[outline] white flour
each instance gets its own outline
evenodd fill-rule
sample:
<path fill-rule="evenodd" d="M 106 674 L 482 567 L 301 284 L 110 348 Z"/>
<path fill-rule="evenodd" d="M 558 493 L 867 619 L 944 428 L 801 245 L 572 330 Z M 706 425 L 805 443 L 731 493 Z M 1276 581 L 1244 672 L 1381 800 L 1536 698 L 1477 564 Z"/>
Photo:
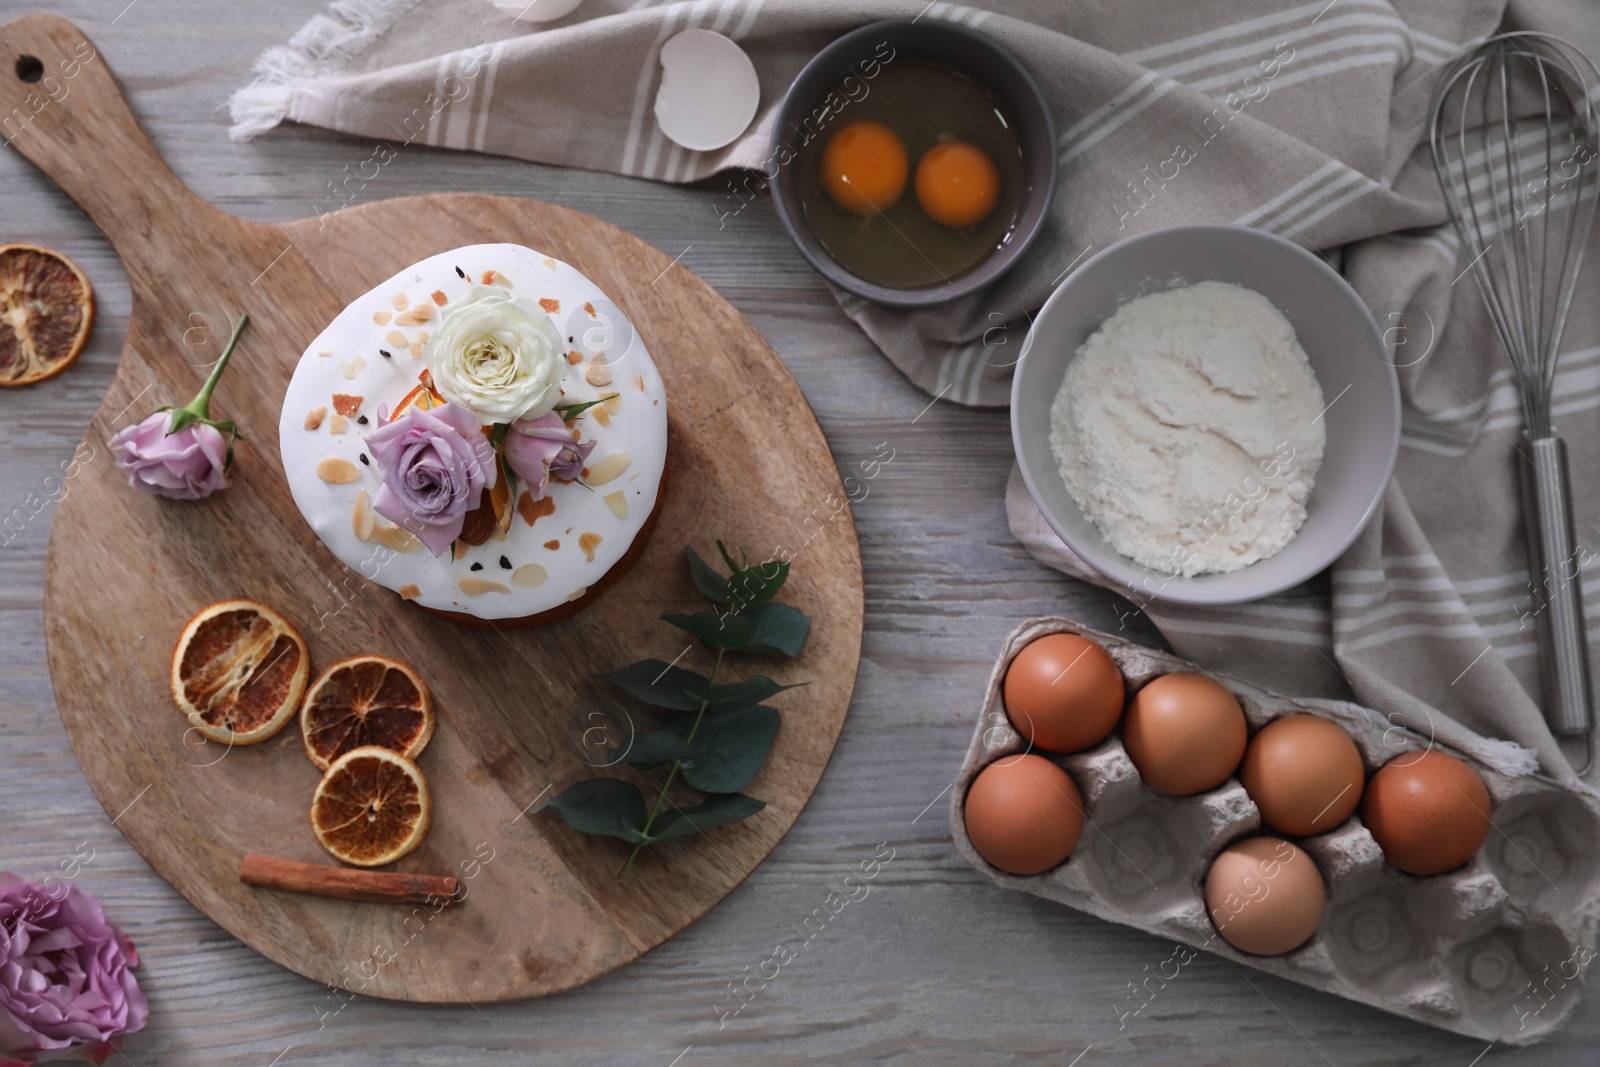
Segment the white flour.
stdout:
<path fill-rule="evenodd" d="M 1119 553 L 1170 576 L 1233 571 L 1278 553 L 1306 521 L 1306 503 L 1325 450 L 1324 396 L 1291 324 L 1264 296 L 1235 284 L 1206 282 L 1133 300 L 1119 309 L 1077 350 L 1052 409 L 1051 445 L 1070 495 Z"/>

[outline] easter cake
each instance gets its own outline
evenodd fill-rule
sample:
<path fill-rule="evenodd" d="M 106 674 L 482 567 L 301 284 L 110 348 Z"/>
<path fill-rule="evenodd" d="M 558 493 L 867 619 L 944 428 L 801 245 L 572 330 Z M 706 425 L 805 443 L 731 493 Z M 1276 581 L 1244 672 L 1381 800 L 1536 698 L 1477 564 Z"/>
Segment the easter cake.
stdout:
<path fill-rule="evenodd" d="M 590 602 L 641 554 L 663 502 L 667 452 L 667 405 L 660 373 L 625 315 L 576 269 L 541 253 L 514 244 L 482 244 L 438 254 L 408 267 L 353 302 L 305 349 L 288 386 L 280 422 L 280 449 L 295 504 L 321 540 L 346 566 L 423 608 L 467 624 L 538 624 L 566 616 Z"/>

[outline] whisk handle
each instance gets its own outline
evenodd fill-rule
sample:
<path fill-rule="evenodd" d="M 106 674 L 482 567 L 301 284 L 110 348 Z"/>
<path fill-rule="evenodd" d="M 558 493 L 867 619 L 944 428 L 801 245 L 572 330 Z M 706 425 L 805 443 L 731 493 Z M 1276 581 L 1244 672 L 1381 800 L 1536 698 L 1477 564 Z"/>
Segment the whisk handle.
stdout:
<path fill-rule="evenodd" d="M 1566 445 L 1559 437 L 1524 438 L 1522 484 L 1534 605 L 1540 624 L 1539 652 L 1543 687 L 1544 714 L 1553 733 L 1559 736 L 1583 736 L 1592 731 L 1591 689 L 1586 632 L 1571 497 Z"/>

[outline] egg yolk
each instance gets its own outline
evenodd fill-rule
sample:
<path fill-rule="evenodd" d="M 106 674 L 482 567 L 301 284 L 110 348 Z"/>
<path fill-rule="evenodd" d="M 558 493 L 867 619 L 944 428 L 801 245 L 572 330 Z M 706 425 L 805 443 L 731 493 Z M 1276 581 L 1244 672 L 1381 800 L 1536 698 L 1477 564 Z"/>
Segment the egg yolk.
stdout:
<path fill-rule="evenodd" d="M 1000 180 L 997 167 L 987 154 L 969 142 L 951 141 L 934 146 L 922 158 L 916 171 L 915 186 L 918 201 L 925 213 L 940 224 L 954 228 L 969 226 L 981 221 L 993 211 L 998 200 Z"/>
<path fill-rule="evenodd" d="M 868 215 L 885 211 L 898 200 L 906 185 L 909 168 L 907 153 L 899 137 L 885 125 L 872 121 L 857 121 L 838 130 L 825 145 L 821 162 L 823 184 L 831 198 L 842 207 L 857 214 Z"/>

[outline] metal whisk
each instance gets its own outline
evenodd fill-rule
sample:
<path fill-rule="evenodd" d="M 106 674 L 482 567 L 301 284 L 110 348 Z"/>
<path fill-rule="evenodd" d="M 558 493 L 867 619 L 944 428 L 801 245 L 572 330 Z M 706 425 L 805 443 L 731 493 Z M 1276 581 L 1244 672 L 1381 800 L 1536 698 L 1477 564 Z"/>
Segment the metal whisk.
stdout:
<path fill-rule="evenodd" d="M 1596 212 L 1600 164 L 1595 109 L 1590 94 L 1600 83 L 1600 69 L 1574 45 L 1550 34 L 1521 32 L 1493 37 L 1452 63 L 1443 73 L 1432 103 L 1431 146 L 1436 172 L 1483 298 L 1508 353 L 1521 395 L 1524 423 L 1522 483 L 1535 611 L 1538 618 L 1545 718 L 1558 737 L 1591 734 L 1591 688 L 1566 451 L 1551 422 L 1551 399 L 1559 348 Z"/>

